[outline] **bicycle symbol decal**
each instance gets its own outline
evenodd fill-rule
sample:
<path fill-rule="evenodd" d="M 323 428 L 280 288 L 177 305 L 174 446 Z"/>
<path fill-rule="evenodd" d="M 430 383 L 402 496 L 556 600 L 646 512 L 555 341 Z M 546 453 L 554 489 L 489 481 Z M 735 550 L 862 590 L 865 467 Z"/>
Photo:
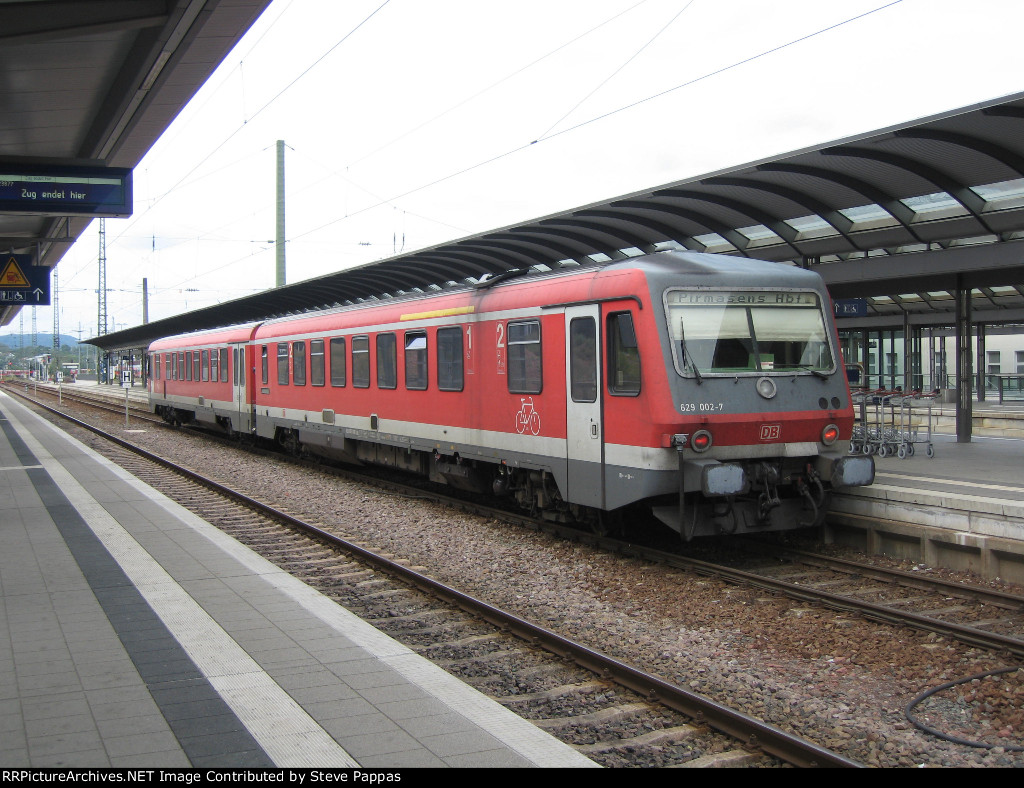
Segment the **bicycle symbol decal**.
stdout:
<path fill-rule="evenodd" d="M 533 397 L 521 398 L 521 408 L 516 414 L 515 418 L 516 432 L 523 435 L 527 429 L 534 435 L 538 435 L 540 431 L 540 417 L 534 408 Z"/>

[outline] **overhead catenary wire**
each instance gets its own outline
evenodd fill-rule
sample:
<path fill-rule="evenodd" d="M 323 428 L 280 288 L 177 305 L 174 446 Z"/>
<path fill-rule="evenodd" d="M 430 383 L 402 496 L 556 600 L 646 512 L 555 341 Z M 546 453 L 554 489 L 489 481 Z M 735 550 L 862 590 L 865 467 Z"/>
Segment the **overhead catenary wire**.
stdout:
<path fill-rule="evenodd" d="M 539 138 L 545 137 L 556 127 L 623 70 L 638 57 L 686 11 L 692 6 L 695 0 L 690 1 L 681 9 L 665 24 L 660 28 L 658 32 L 582 98 L 548 128 Z"/>
<path fill-rule="evenodd" d="M 390 205 L 411 195 L 428 189 L 528 149 L 532 146 L 570 133 L 607 118 L 759 59 L 898 4 L 903 0 L 894 0 L 875 8 L 768 49 L 659 92 L 559 130 L 554 130 L 557 123 L 536 139 L 458 169 L 390 197 L 378 198 L 372 203 L 299 233 L 292 235 L 289 242 L 309 237 L 326 228 L 384 205 Z M 250 120 L 262 113 L 335 49 L 388 4 L 389 0 L 384 1 L 341 39 L 251 115 Z M 154 201 L 148 210 L 169 194 L 178 188 L 233 137 L 243 127 L 239 127 Z M 637 56 L 633 56 L 587 96 L 591 95 Z M 243 255 L 230 262 L 211 270 L 220 270 L 251 256 Z M 129 225 L 114 241 L 118 240 L 131 230 Z M 690 7 L 688 3 L 679 13 Z M 637 3 L 627 11 L 641 4 Z"/>
<path fill-rule="evenodd" d="M 414 187 L 362 209 L 322 224 L 293 238 L 298 238 L 317 232 L 353 216 L 412 195 L 514 155 L 546 141 L 565 135 L 660 98 L 681 89 L 691 86 L 755 61 L 900 4 L 905 0 L 892 0 L 890 2 L 763 51 L 641 99 L 624 105 L 568 127 L 527 142 Z"/>

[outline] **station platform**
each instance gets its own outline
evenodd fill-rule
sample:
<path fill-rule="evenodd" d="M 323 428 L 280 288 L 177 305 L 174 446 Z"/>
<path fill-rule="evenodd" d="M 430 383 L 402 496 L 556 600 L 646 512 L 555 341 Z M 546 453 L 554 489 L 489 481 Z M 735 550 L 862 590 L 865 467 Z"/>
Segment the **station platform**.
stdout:
<path fill-rule="evenodd" d="M 930 566 L 973 572 L 985 579 L 999 578 L 1024 585 L 1024 402 L 997 403 L 986 401 L 973 403 L 972 441 L 959 444 L 955 435 L 955 406 L 934 406 L 931 440 L 934 456 L 929 457 L 924 443 L 916 443 L 913 456 L 876 457 L 875 484 L 834 495 L 826 530 L 832 540 L 870 552 L 920 562 Z M 924 430 L 918 430 L 917 440 L 924 441 Z"/>
<path fill-rule="evenodd" d="M 0 763 L 5 767 L 238 768 L 595 767 L 593 762 L 378 631 L 43 420 L 6 393 L 0 392 Z"/>

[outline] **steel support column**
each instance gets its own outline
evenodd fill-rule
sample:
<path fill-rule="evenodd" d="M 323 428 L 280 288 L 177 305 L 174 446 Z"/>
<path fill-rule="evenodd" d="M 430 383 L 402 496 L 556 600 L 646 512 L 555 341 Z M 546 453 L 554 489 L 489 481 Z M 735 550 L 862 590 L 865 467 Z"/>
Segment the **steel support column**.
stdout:
<path fill-rule="evenodd" d="M 910 333 L 911 337 L 911 353 L 910 376 L 909 387 L 905 390 L 910 391 L 923 391 L 924 387 L 923 335 L 923 329 L 919 326 L 908 326 L 907 329 Z"/>
<path fill-rule="evenodd" d="M 976 336 L 977 350 L 975 357 L 977 361 L 977 398 L 979 402 L 985 402 L 985 380 L 987 369 L 986 346 L 986 325 L 982 323 L 978 323 Z"/>
<path fill-rule="evenodd" d="M 972 438 L 973 392 L 971 325 L 971 289 L 963 287 L 963 275 L 958 275 L 955 296 L 956 346 L 956 390 L 957 396 L 956 429 L 958 443 L 970 443 Z"/>
<path fill-rule="evenodd" d="M 902 386 L 903 391 L 909 393 L 912 388 L 913 353 L 911 330 L 909 319 L 909 313 L 904 312 L 903 319 L 903 363 Z"/>
<path fill-rule="evenodd" d="M 939 366 L 936 355 L 936 351 L 934 329 L 930 327 L 928 330 L 929 383 L 928 390 L 933 391 L 940 388 L 938 380 L 939 378 Z"/>

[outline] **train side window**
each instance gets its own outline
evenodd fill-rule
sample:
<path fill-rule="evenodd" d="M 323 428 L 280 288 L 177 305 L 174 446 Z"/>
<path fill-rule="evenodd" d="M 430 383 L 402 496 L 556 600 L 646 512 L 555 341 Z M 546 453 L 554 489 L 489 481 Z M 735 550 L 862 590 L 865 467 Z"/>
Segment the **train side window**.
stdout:
<path fill-rule="evenodd" d="M 186 355 L 183 351 L 176 354 L 177 358 L 178 372 L 178 380 L 186 380 L 185 369 L 185 359 Z M 191 353 L 189 353 L 189 361 L 190 359 Z"/>
<path fill-rule="evenodd" d="M 368 336 L 365 335 L 353 337 L 352 348 L 353 386 L 360 388 L 369 388 L 370 378 L 369 343 Z"/>
<path fill-rule="evenodd" d="M 233 386 L 240 386 L 239 367 L 240 369 L 239 354 L 239 348 L 232 348 L 232 364 Z"/>
<path fill-rule="evenodd" d="M 152 359 L 152 364 L 154 372 L 154 380 L 161 380 L 161 358 L 160 354 L 153 354 Z"/>
<path fill-rule="evenodd" d="M 229 381 L 228 348 L 219 348 L 220 366 L 220 381 L 225 383 Z"/>
<path fill-rule="evenodd" d="M 288 354 L 288 342 L 277 343 L 277 381 L 279 385 L 288 385 L 289 381 Z"/>
<path fill-rule="evenodd" d="M 203 382 L 210 381 L 210 355 L 209 350 L 203 350 L 201 359 L 201 378 Z"/>
<path fill-rule="evenodd" d="M 510 322 L 507 327 L 508 343 L 508 389 L 510 393 L 540 393 L 542 389 L 542 354 L 540 321 L 535 320 L 517 322 Z"/>
<path fill-rule="evenodd" d="M 176 354 L 172 353 L 164 356 L 167 379 L 170 380 L 176 380 Z"/>
<path fill-rule="evenodd" d="M 464 386 L 463 357 L 463 332 L 461 327 L 451 327 L 449 328 L 439 328 L 437 332 L 437 367 L 438 389 L 445 391 L 462 391 Z"/>
<path fill-rule="evenodd" d="M 187 381 L 191 381 L 193 377 L 192 373 L 193 369 L 193 351 L 187 351 L 183 353 L 184 371 L 182 378 Z"/>
<path fill-rule="evenodd" d="M 293 373 L 292 380 L 294 385 L 299 386 L 304 386 L 306 382 L 306 353 L 304 341 L 297 341 L 292 343 Z"/>
<path fill-rule="evenodd" d="M 607 348 L 608 387 L 611 394 L 621 396 L 638 396 L 641 386 L 641 366 L 639 350 L 634 328 L 632 314 L 627 312 L 609 314 L 607 324 L 608 343 Z"/>
<path fill-rule="evenodd" d="M 261 376 L 262 384 L 267 385 L 269 382 L 269 370 L 268 347 L 265 345 L 261 345 Z"/>
<path fill-rule="evenodd" d="M 324 340 L 310 340 L 310 383 L 314 386 L 325 386 L 325 367 Z"/>
<path fill-rule="evenodd" d="M 344 387 L 346 384 L 347 373 L 346 358 L 346 337 L 339 337 L 330 339 L 330 365 L 331 385 L 337 387 Z"/>
<path fill-rule="evenodd" d="M 210 381 L 215 382 L 219 382 L 219 353 L 218 349 L 211 349 L 209 354 L 210 360 Z"/>
<path fill-rule="evenodd" d="M 387 389 L 393 389 L 397 387 L 397 342 L 395 333 L 383 333 L 376 336 L 377 364 L 377 382 L 378 388 Z"/>
<path fill-rule="evenodd" d="M 427 336 L 425 331 L 411 331 L 405 333 L 405 384 L 407 389 L 416 390 L 425 390 L 428 386 L 428 369 Z"/>
<path fill-rule="evenodd" d="M 201 378 L 201 358 L 200 351 L 192 351 L 192 375 L 191 379 L 198 382 Z"/>
<path fill-rule="evenodd" d="M 569 341 L 571 398 L 575 402 L 595 402 L 597 398 L 597 355 L 596 350 L 597 340 L 596 323 L 592 317 L 571 319 Z"/>

